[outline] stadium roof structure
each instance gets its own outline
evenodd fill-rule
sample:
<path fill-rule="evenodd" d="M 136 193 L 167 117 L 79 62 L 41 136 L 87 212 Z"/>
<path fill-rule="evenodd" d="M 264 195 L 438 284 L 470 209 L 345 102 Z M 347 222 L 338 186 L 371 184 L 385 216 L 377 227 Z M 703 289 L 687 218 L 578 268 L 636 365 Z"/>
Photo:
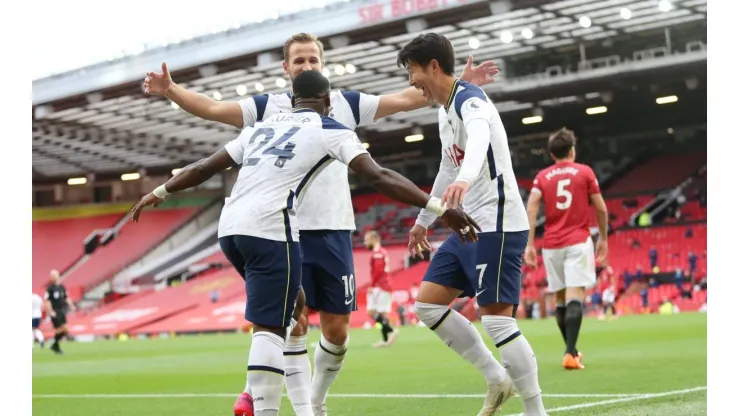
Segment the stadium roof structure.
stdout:
<path fill-rule="evenodd" d="M 329 28 L 316 33 L 326 41 L 326 66 L 333 88 L 352 89 L 374 94 L 394 92 L 407 86 L 406 71 L 395 66 L 396 51 L 420 31 L 442 33 L 454 43 L 458 57 L 458 74 L 469 53 L 478 61 L 494 58 L 502 67 L 501 77 L 487 88 L 500 112 L 532 110 L 540 100 L 557 97 L 556 90 L 584 88 L 607 77 L 626 77 L 647 71 L 666 71 L 691 64 L 706 65 L 705 43 L 698 41 L 640 50 L 640 35 L 706 21 L 706 0 L 577 0 L 551 1 L 526 0 L 508 1 L 449 0 L 426 1 L 426 10 L 398 9 L 413 3 L 400 0 L 375 0 L 335 4 L 323 13 L 311 12 L 246 27 L 230 33 L 173 46 L 33 82 L 33 175 L 35 182 L 91 173 L 102 174 L 178 167 L 214 152 L 239 132 L 233 128 L 191 116 L 164 98 L 145 96 L 140 87 L 146 70 L 158 70 L 162 59 L 169 61 L 174 80 L 187 88 L 224 100 L 237 100 L 245 95 L 288 92 L 290 85 L 283 73 L 280 54 L 284 31 L 306 30 L 309 26 L 326 27 L 338 22 L 350 26 L 331 34 Z M 581 60 L 572 68 L 555 65 L 525 76 L 507 77 L 507 59 L 579 51 Z M 437 123 L 436 108 L 398 115 L 364 129 L 360 135 L 389 135 Z M 586 47 L 614 39 L 636 44 L 633 57 L 604 56 L 588 59 Z M 260 31 L 270 34 L 270 44 L 263 39 L 244 45 Z M 225 57 L 218 47 L 227 50 L 237 43 L 242 50 Z M 361 23 L 344 22 L 350 14 Z M 327 25 L 316 21 L 327 18 Z"/>

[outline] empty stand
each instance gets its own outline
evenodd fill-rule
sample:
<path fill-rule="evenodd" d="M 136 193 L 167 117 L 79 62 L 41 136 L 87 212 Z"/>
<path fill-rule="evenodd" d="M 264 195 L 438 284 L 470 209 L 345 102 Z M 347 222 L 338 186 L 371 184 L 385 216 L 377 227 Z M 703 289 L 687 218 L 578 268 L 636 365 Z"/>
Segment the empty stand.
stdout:
<path fill-rule="evenodd" d="M 197 211 L 197 206 L 173 209 L 158 209 L 147 211 L 142 217 L 139 223 L 135 224 L 129 222 L 122 227 L 117 237 L 109 244 L 96 250 L 87 261 L 65 278 L 65 283 L 68 287 L 77 286 L 87 290 L 104 281 L 112 278 L 119 271 L 132 262 L 138 259 L 148 250 L 155 246 L 192 217 Z"/>
<path fill-rule="evenodd" d="M 686 178 L 697 171 L 702 165 L 706 164 L 707 158 L 706 152 L 697 152 L 682 154 L 665 154 L 654 157 L 635 168 L 618 180 L 604 191 L 608 194 L 624 194 L 657 191 L 677 186 Z"/>
<path fill-rule="evenodd" d="M 50 270 L 55 269 L 63 272 L 84 254 L 83 241 L 93 230 L 110 228 L 124 215 L 118 214 L 101 215 L 79 218 L 72 218 L 53 220 L 40 220 L 32 222 L 32 252 L 33 288 L 38 289 L 48 284 Z"/>

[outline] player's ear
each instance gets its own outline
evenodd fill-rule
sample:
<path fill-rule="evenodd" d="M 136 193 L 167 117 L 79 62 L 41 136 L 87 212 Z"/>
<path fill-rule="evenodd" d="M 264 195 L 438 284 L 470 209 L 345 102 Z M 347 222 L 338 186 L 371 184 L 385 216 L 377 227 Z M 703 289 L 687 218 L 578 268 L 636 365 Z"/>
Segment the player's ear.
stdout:
<path fill-rule="evenodd" d="M 284 74 L 288 76 L 289 80 L 290 78 L 290 73 L 288 69 L 288 65 L 286 61 L 284 60 L 282 63 L 283 71 L 284 69 Z"/>

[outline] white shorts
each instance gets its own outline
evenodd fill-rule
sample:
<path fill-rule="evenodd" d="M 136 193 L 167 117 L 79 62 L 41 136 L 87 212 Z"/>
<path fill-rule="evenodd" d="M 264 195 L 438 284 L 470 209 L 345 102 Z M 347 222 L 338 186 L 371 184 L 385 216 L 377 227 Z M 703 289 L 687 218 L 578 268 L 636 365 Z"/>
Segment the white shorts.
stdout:
<path fill-rule="evenodd" d="M 372 310 L 379 313 L 389 313 L 391 310 L 392 298 L 391 293 L 378 288 L 370 288 L 367 293 L 367 308 L 369 311 Z"/>
<path fill-rule="evenodd" d="M 596 281 L 594 245 L 590 237 L 583 243 L 556 249 L 543 249 L 542 254 L 547 276 L 549 291 L 556 292 L 571 287 L 579 287 L 590 288 L 594 286 Z"/>

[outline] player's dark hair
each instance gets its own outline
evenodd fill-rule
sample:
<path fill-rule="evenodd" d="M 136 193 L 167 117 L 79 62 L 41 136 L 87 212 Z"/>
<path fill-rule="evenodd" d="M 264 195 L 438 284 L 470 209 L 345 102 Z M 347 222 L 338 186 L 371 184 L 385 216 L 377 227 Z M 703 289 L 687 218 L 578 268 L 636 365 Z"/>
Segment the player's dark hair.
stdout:
<path fill-rule="evenodd" d="M 564 127 L 563 128 L 552 134 L 548 141 L 548 151 L 557 159 L 563 159 L 568 157 L 571 149 L 575 147 L 576 139 L 574 132 Z"/>
<path fill-rule="evenodd" d="M 404 46 L 397 54 L 397 65 L 406 69 L 411 62 L 426 67 L 432 60 L 436 60 L 444 73 L 448 75 L 453 75 L 455 68 L 455 54 L 454 49 L 450 41 L 445 37 L 436 33 L 428 33 L 419 35 Z"/>
<path fill-rule="evenodd" d="M 292 86 L 293 94 L 296 99 L 321 98 L 326 95 L 330 94 L 330 82 L 321 72 L 310 70 L 301 72 L 292 82 Z"/>

